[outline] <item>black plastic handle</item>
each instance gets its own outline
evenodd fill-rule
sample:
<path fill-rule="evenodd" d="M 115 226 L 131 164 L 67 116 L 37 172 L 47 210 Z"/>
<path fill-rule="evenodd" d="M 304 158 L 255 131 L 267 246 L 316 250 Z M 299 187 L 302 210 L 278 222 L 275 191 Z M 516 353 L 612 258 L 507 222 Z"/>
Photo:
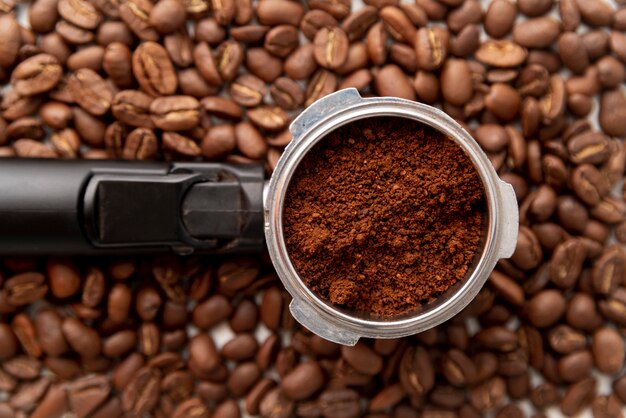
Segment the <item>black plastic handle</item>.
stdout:
<path fill-rule="evenodd" d="M 263 219 L 262 202 L 264 175 L 262 165 L 234 165 L 215 163 L 153 163 L 85 160 L 81 161 L 0 159 L 0 255 L 139 253 L 173 251 L 179 253 L 226 253 L 259 251 L 263 245 Z"/>

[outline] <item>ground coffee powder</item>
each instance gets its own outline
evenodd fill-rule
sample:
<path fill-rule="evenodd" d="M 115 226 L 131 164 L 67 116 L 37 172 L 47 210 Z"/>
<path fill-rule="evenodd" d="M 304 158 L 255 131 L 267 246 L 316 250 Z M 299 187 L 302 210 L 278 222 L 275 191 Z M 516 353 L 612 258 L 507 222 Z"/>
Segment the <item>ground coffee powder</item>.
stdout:
<path fill-rule="evenodd" d="M 484 193 L 480 179 L 471 161 L 461 148 L 439 131 L 413 120 L 395 117 L 377 117 L 356 121 L 335 130 L 322 139 L 301 162 L 290 183 L 284 208 L 283 223 L 287 249 L 296 270 L 309 287 L 324 299 L 343 307 L 369 313 L 377 317 L 391 317 L 410 312 L 439 295 L 464 277 L 476 256 L 482 236 L 485 208 Z"/>

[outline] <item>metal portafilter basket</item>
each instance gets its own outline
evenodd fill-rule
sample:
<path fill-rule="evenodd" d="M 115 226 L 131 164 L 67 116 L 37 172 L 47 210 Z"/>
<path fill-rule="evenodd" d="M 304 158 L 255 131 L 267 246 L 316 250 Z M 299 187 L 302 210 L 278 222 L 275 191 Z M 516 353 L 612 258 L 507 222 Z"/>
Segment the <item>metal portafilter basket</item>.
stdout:
<path fill-rule="evenodd" d="M 361 98 L 356 89 L 346 89 L 327 96 L 307 108 L 291 124 L 292 141 L 285 149 L 267 186 L 262 166 L 213 163 L 148 163 L 113 161 L 0 160 L 0 255 L 90 255 L 158 253 L 170 251 L 180 254 L 221 254 L 261 252 L 265 241 L 278 276 L 293 299 L 289 308 L 296 320 L 316 334 L 340 344 L 353 345 L 362 337 L 395 338 L 418 333 L 442 323 L 462 310 L 478 293 L 499 259 L 511 256 L 516 246 L 518 227 L 518 210 L 513 188 L 499 178 L 489 160 L 470 134 L 442 111 L 423 104 L 396 98 Z M 308 288 L 293 266 L 286 248 L 282 225 L 283 207 L 290 180 L 303 157 L 326 135 L 340 126 L 365 118 L 381 116 L 408 118 L 435 128 L 456 142 L 473 162 L 484 187 L 486 206 L 486 218 L 481 247 L 466 277 L 430 303 L 423 305 L 413 313 L 390 319 L 376 318 L 365 313 L 348 311 L 325 301 Z"/>

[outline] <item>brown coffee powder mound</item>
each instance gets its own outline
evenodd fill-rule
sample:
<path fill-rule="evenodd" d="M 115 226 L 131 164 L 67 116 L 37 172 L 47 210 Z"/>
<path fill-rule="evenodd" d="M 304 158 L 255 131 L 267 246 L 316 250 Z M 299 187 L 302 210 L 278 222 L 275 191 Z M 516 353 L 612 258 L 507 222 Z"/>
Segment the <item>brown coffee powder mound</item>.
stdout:
<path fill-rule="evenodd" d="M 283 225 L 288 252 L 298 273 L 311 289 L 324 299 L 343 307 L 370 313 L 378 317 L 390 317 L 409 312 L 439 295 L 464 277 L 475 258 L 482 236 L 485 207 L 484 194 L 479 176 L 469 159 L 458 145 L 439 131 L 407 118 L 377 117 L 353 122 L 330 133 L 307 154 L 294 174 L 288 189 L 283 216 Z"/>

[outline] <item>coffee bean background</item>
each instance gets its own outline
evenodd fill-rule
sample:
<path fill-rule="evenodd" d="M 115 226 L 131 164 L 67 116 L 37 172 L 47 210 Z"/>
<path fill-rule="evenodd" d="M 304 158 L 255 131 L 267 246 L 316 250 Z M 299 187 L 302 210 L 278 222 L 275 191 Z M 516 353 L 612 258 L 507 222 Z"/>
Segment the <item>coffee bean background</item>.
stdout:
<path fill-rule="evenodd" d="M 364 95 L 391 95 L 438 106 L 465 126 L 484 149 L 503 178 L 513 184 L 519 201 L 520 233 L 514 256 L 501 262 L 476 300 L 455 319 L 417 336 L 396 340 L 363 340 L 354 347 L 340 347 L 303 330 L 288 313 L 289 296 L 281 286 L 266 255 L 232 258 L 179 257 L 97 258 L 2 258 L 0 262 L 0 418 L 121 417 L 225 418 L 242 416 L 324 418 L 346 417 L 442 418 L 574 416 L 581 411 L 596 418 L 622 417 L 626 398 L 625 344 L 626 315 L 626 203 L 622 187 L 626 161 L 626 92 L 626 2 L 622 0 L 369 0 L 358 4 L 345 0 L 36 0 L 32 2 L 0 1 L 0 157 L 14 157 L 263 162 L 269 176 L 290 136 L 286 126 L 301 109 L 339 88 L 356 87 Z"/>

